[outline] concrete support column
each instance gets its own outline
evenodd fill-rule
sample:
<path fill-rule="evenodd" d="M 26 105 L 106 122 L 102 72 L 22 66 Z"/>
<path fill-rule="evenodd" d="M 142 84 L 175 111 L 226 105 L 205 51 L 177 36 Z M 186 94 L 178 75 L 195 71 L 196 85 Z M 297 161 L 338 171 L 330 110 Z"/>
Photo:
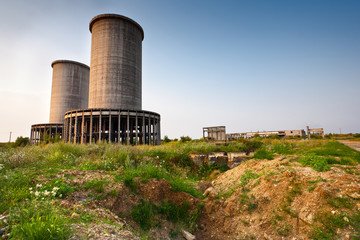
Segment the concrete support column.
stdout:
<path fill-rule="evenodd" d="M 146 140 L 145 138 L 146 136 L 145 131 L 146 133 L 145 129 L 146 131 L 145 120 L 145 113 L 142 113 L 142 121 L 143 119 L 142 126 L 142 144 L 144 145 L 146 144 Z"/>
<path fill-rule="evenodd" d="M 160 118 L 159 116 L 157 123 L 157 135 L 158 133 L 157 141 L 158 139 L 157 145 L 160 145 L 161 143 L 161 129 L 160 122 Z"/>
<path fill-rule="evenodd" d="M 77 112 L 75 112 L 75 119 L 74 134 L 74 143 L 78 142 L 77 141 L 77 128 L 78 122 L 77 118 L 78 120 Z"/>
<path fill-rule="evenodd" d="M 112 142 L 112 138 L 111 140 L 112 136 L 112 131 L 111 124 L 112 126 L 111 122 L 112 124 L 111 119 L 111 109 L 109 112 L 109 142 Z"/>
<path fill-rule="evenodd" d="M 69 141 L 66 141 L 70 143 L 71 141 L 71 136 L 72 122 L 72 115 L 70 115 L 69 120 L 70 121 L 69 124 L 69 128 L 68 135 L 69 133 L 68 140 Z"/>
<path fill-rule="evenodd" d="M 135 129 L 136 127 L 135 131 L 136 145 L 138 145 L 138 128 L 139 130 L 138 125 L 138 116 L 136 111 L 135 122 Z"/>
<path fill-rule="evenodd" d="M 100 109 L 99 122 L 99 142 L 101 142 L 101 138 L 102 124 L 101 117 L 102 119 L 102 113 Z"/>
<path fill-rule="evenodd" d="M 129 121 L 130 123 L 129 114 L 129 110 L 127 113 L 127 128 L 126 133 L 127 133 L 126 137 L 127 135 L 126 139 L 127 137 L 126 142 L 128 146 L 130 143 L 130 134 L 129 136 L 130 132 Z"/>
<path fill-rule="evenodd" d="M 92 143 L 92 139 L 93 127 L 93 118 L 92 111 L 91 109 L 90 118 L 90 142 L 89 140 L 90 144 Z"/>
<path fill-rule="evenodd" d="M 66 139 L 67 133 L 67 131 L 66 133 L 67 129 L 67 125 L 68 126 L 67 122 L 67 118 L 64 118 L 63 133 L 62 132 L 63 136 L 62 134 L 63 142 L 67 143 L 66 142 L 67 137 Z"/>
<path fill-rule="evenodd" d="M 80 141 L 82 145 L 84 141 L 84 112 L 82 112 L 82 118 L 81 133 L 81 141 Z"/>
<path fill-rule="evenodd" d="M 121 143 L 121 112 L 119 109 L 118 118 L 118 143 Z"/>
<path fill-rule="evenodd" d="M 152 127 L 152 117 L 153 116 L 149 115 L 149 145 L 152 145 L 152 136 L 153 132 Z"/>

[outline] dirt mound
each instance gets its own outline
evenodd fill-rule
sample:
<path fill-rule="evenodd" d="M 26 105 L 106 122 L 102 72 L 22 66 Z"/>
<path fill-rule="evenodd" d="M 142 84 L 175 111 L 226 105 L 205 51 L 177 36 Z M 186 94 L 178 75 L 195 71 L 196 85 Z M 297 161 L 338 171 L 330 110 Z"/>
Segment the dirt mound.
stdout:
<path fill-rule="evenodd" d="M 190 195 L 186 193 L 182 192 L 173 191 L 170 184 L 164 179 L 151 179 L 145 183 L 140 182 L 137 180 L 139 185 L 136 191 L 136 194 L 126 187 L 123 187 L 120 191 L 111 209 L 115 214 L 129 216 L 131 210 L 134 205 L 139 204 L 141 199 L 148 201 L 154 204 L 159 204 L 163 202 L 170 202 L 178 206 L 179 206 L 185 202 L 189 202 L 190 209 L 194 209 L 199 202 L 199 200 Z"/>
<path fill-rule="evenodd" d="M 344 223 L 348 222 L 352 223 L 351 217 L 354 212 L 360 212 L 360 183 L 359 176 L 360 170 L 359 166 L 333 166 L 329 172 L 317 172 L 308 167 L 303 167 L 297 162 L 279 157 L 274 160 L 251 160 L 218 176 L 212 183 L 213 187 L 219 194 L 215 197 L 208 197 L 204 200 L 205 205 L 199 229 L 196 235 L 198 239 L 290 239 L 309 239 L 310 234 L 317 234 L 314 230 L 319 223 L 335 218 Z M 350 226 L 335 230 L 338 237 L 346 239 L 356 235 L 356 231 Z"/>

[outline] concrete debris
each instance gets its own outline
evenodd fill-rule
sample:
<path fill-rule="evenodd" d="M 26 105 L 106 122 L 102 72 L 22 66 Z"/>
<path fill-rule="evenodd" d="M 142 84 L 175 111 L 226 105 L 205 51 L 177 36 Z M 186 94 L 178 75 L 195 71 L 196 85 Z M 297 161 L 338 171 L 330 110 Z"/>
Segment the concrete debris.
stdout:
<path fill-rule="evenodd" d="M 243 152 L 231 152 L 227 153 L 223 152 L 212 152 L 214 153 L 204 154 L 191 154 L 189 155 L 190 159 L 194 162 L 195 165 L 199 166 L 204 163 L 209 164 L 214 164 L 219 166 L 222 165 L 226 165 L 230 168 L 233 168 L 238 166 L 242 162 L 248 159 L 249 159 L 250 156 Z"/>
<path fill-rule="evenodd" d="M 214 187 L 209 187 L 209 188 L 205 190 L 204 195 L 204 196 L 208 196 L 214 198 L 218 195 L 218 193 L 215 189 Z"/>
<path fill-rule="evenodd" d="M 264 238 L 267 240 L 272 240 L 272 238 L 265 233 L 264 234 Z"/>
<path fill-rule="evenodd" d="M 197 238 L 195 236 L 188 232 L 184 230 L 182 230 L 182 236 L 187 240 L 194 240 Z"/>

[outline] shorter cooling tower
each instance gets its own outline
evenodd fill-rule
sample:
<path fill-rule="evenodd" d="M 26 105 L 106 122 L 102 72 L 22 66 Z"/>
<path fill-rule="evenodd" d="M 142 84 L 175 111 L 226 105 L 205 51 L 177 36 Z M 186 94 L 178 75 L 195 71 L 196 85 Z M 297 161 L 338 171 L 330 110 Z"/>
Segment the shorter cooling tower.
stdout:
<path fill-rule="evenodd" d="M 66 60 L 55 60 L 51 65 L 53 69 L 52 88 L 51 94 L 50 117 L 49 123 L 63 123 L 64 119 L 64 115 L 67 111 L 75 109 L 82 109 L 88 107 L 89 87 L 89 67 L 86 65 L 78 62 Z"/>
<path fill-rule="evenodd" d="M 55 60 L 51 65 L 53 69 L 52 86 L 51 96 L 50 117 L 49 123 L 39 124 L 35 124 L 31 126 L 30 141 L 30 145 L 43 142 L 55 141 L 57 139 L 61 139 L 63 135 L 63 125 L 65 112 L 73 109 L 86 108 L 88 107 L 89 84 L 89 67 L 86 65 L 78 62 L 67 60 Z"/>

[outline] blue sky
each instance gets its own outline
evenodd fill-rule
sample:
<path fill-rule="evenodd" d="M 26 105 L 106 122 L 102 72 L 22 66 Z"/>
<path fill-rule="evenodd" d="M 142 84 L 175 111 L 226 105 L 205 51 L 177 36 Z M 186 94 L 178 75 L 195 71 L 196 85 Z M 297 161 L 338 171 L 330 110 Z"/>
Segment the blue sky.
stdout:
<path fill-rule="evenodd" d="M 295 129 L 303 129 L 307 124 L 311 127 L 323 127 L 326 132 L 360 132 L 360 1 L 303 0 L 289 1 L 226 0 L 222 1 L 206 0 L 145 0 L 83 1 L 65 0 L 29 1 L 3 0 L 0 4 L 0 100 L 1 104 L 0 119 L 0 142 L 9 140 L 9 132 L 13 131 L 13 140 L 18 136 L 28 136 L 31 124 L 48 122 L 49 118 L 52 69 L 50 63 L 58 59 L 68 59 L 90 64 L 91 35 L 87 26 L 94 16 L 104 13 L 116 13 L 132 18 L 143 27 L 145 34 L 143 45 L 143 109 L 158 112 L 162 117 L 162 134 L 173 138 L 188 135 L 194 138 L 202 137 L 202 127 L 224 125 L 231 132 Z"/>

